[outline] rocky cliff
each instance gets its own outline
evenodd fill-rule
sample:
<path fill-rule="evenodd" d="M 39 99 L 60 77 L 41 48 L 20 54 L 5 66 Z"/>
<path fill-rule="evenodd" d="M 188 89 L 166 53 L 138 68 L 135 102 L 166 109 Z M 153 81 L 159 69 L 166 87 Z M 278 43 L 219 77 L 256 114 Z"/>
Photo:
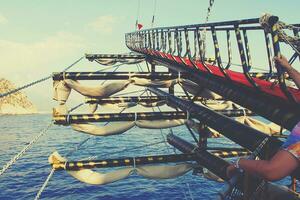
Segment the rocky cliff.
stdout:
<path fill-rule="evenodd" d="M 28 114 L 37 113 L 37 110 L 35 106 L 30 102 L 25 94 L 20 91 L 18 91 L 18 92 L 2 98 L 0 98 L 0 114 Z M 3 78 L 0 78 L 0 93 L 5 93 L 16 88 L 11 82 Z"/>

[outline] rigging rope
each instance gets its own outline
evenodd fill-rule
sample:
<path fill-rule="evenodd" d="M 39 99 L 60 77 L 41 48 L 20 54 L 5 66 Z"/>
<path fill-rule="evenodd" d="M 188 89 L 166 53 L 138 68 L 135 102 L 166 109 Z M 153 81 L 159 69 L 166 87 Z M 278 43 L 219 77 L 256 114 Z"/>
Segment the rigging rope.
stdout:
<path fill-rule="evenodd" d="M 108 69 L 117 68 L 123 65 L 125 65 L 125 63 L 121 63 L 119 64 L 105 68 L 97 71 L 95 72 L 102 72 L 108 70 Z"/>
<path fill-rule="evenodd" d="M 137 11 L 136 19 L 135 30 L 138 30 L 138 26 L 140 15 L 140 0 L 138 0 L 138 4 Z"/>
<path fill-rule="evenodd" d="M 288 25 L 281 21 L 279 21 L 275 24 L 277 24 L 279 41 L 283 41 L 284 42 L 293 48 L 294 51 L 297 52 L 298 55 L 300 55 L 300 38 L 296 36 L 292 37 L 293 36 L 289 36 L 284 32 L 284 28 L 286 28 L 290 30 L 299 30 L 300 28 L 292 25 Z M 260 25 L 264 28 L 266 32 L 270 33 L 271 31 L 271 26 L 269 23 L 269 19 L 271 16 L 271 15 L 266 13 L 261 17 L 259 21 Z"/>
<path fill-rule="evenodd" d="M 201 44 L 200 44 L 202 48 L 203 52 L 203 58 L 200 59 L 204 59 L 205 58 L 206 46 L 206 37 L 207 27 L 205 26 L 203 30 L 201 40 Z M 207 10 L 207 14 L 206 16 L 205 23 L 203 24 L 207 24 L 210 16 L 211 15 L 212 7 L 214 3 L 214 0 L 209 0 L 209 5 Z"/>
<path fill-rule="evenodd" d="M 45 189 L 51 178 L 55 170 L 53 167 L 50 173 L 42 186 L 37 194 L 35 198 L 35 200 L 38 200 L 42 193 Z M 84 144 L 92 138 L 95 136 L 93 135 L 90 136 L 78 144 L 66 154 L 66 156 L 70 156 L 71 155 L 75 152 Z M 80 107 L 80 106 L 84 104 L 85 103 L 82 103 L 78 105 L 71 109 L 70 110 L 68 113 L 69 113 Z M 124 111 L 125 109 L 126 108 L 122 109 L 120 113 Z M 107 122 L 104 126 L 110 123 L 111 122 Z"/>
<path fill-rule="evenodd" d="M 114 72 L 116 72 L 119 68 L 119 67 L 123 65 L 121 64 L 117 66 L 116 67 L 113 71 Z M 101 85 L 104 85 L 104 82 L 105 84 L 107 80 L 103 80 L 105 81 L 102 81 Z"/>
<path fill-rule="evenodd" d="M 38 200 L 48 184 L 56 169 L 52 168 L 48 176 L 40 189 L 37 194 L 35 198 L 35 200 Z M 84 140 L 77 145 L 71 150 L 68 152 L 66 156 L 70 156 L 71 155 L 76 151 L 84 144 L 92 138 L 94 136 L 90 136 Z M 82 106 L 85 103 L 81 103 L 76 106 L 72 108 L 68 111 L 68 115 L 69 114 L 73 111 Z M 82 59 L 85 57 L 83 57 L 81 58 L 65 69 L 62 71 L 64 72 L 69 69 L 77 63 Z M 115 66 L 117 68 L 113 71 L 116 71 L 122 64 Z M 122 112 L 126 109 L 124 108 L 121 112 Z M 109 122 L 104 125 L 104 126 L 108 124 Z M 52 123 L 51 126 L 53 123 L 53 121 L 50 122 Z M 105 82 L 104 80 L 102 83 L 102 85 L 104 81 Z M 111 68 L 113 68 L 112 66 Z"/>
<path fill-rule="evenodd" d="M 148 144 L 143 145 L 136 147 L 129 148 L 125 148 L 122 150 L 117 151 L 104 154 L 101 155 L 91 156 L 86 159 L 91 160 L 96 159 L 100 157 L 104 157 L 108 155 L 112 155 L 120 153 L 128 152 L 132 150 L 134 150 L 141 149 L 145 147 L 149 147 L 159 144 L 166 142 L 164 141 L 160 141 L 156 142 Z"/>
<path fill-rule="evenodd" d="M 168 153 L 170 153 L 170 148 L 171 150 L 170 144 L 169 146 L 166 138 L 166 137 L 163 133 L 162 129 L 158 129 L 160 130 L 160 132 L 163 142 L 161 143 L 164 143 L 167 149 Z M 188 189 L 187 192 L 188 193 L 191 200 L 194 200 L 189 184 L 186 181 L 184 176 L 184 182 L 186 185 Z M 185 188 L 181 188 L 184 195 L 184 199 L 186 200 L 188 199 L 186 194 L 186 190 L 183 189 Z M 142 67 L 138 64 L 137 63 L 137 68 L 139 72 L 143 72 L 143 71 Z M 148 97 L 152 96 L 150 92 L 150 96 L 146 87 L 145 90 L 145 91 Z M 160 106 L 158 105 L 156 106 L 159 111 L 160 113 L 161 111 Z M 172 134 L 173 133 L 173 129 L 171 128 L 169 128 L 169 130 Z M 154 113 L 155 111 L 154 107 L 153 106 L 152 109 Z M 173 149 L 174 153 L 177 154 L 174 148 Z M 148 68 L 148 72 L 150 71 L 148 67 L 147 70 Z M 172 187 L 169 185 L 168 183 L 169 187 Z"/>
<path fill-rule="evenodd" d="M 118 94 L 121 96 L 123 95 L 134 94 L 140 92 L 141 92 L 145 91 L 142 89 L 141 90 L 137 90 L 130 92 Z"/>
<path fill-rule="evenodd" d="M 48 176 L 40 189 L 37 194 L 35 198 L 33 199 L 36 200 L 40 199 L 40 197 L 42 193 L 45 189 L 49 182 L 55 171 L 55 170 L 56 169 L 52 168 Z"/>
<path fill-rule="evenodd" d="M 52 120 L 47 127 L 40 132 L 37 136 L 30 141 L 28 145 L 27 145 L 16 155 L 8 162 L 4 165 L 0 171 L 0 176 L 5 173 L 7 169 L 9 169 L 17 160 L 23 156 L 26 151 L 30 149 L 33 145 L 35 143 L 48 131 L 53 124 L 53 120 Z M 19 91 L 23 89 L 27 88 L 36 84 L 44 81 L 50 78 L 52 78 L 52 75 L 46 77 L 30 83 L 15 89 L 2 94 L 0 94 L 0 98 L 4 97 Z M 85 57 L 81 57 L 81 58 L 77 60 L 69 66 L 65 68 L 62 72 L 64 72 L 71 68 L 72 67 L 84 58 Z"/>
<path fill-rule="evenodd" d="M 27 88 L 32 86 L 36 84 L 47 80 L 53 77 L 52 73 L 51 75 L 50 75 L 46 77 L 32 82 L 22 86 L 13 90 L 11 90 L 5 93 L 0 94 L 0 98 L 2 98 L 6 96 L 10 95 L 19 91 Z M 62 72 L 64 72 L 71 68 L 72 67 L 84 58 L 85 57 L 81 57 L 81 58 L 77 60 L 72 64 L 63 70 Z"/>
<path fill-rule="evenodd" d="M 153 13 L 151 24 L 151 28 L 153 28 L 155 19 L 156 10 L 157 0 L 154 0 L 154 4 Z"/>
<path fill-rule="evenodd" d="M 39 138 L 43 136 L 50 128 L 53 124 L 53 119 L 48 126 L 39 133 L 41 134 L 39 134 L 29 142 L 29 144 L 27 145 L 16 155 L 8 162 L 6 163 L 0 171 L 0 176 L 16 162 L 19 158 L 23 156 L 25 152 L 33 146 L 33 144 L 37 142 Z"/>

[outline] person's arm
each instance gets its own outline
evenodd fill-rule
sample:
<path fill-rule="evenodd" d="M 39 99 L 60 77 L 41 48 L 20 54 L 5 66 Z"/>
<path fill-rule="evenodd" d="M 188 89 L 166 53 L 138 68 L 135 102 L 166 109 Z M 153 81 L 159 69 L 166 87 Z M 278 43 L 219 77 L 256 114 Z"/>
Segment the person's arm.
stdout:
<path fill-rule="evenodd" d="M 287 59 L 283 56 L 282 55 L 279 57 L 274 57 L 274 60 L 277 67 L 282 67 L 289 75 L 294 81 L 298 88 L 300 89 L 300 73 L 289 64 Z"/>
<path fill-rule="evenodd" d="M 272 181 L 281 179 L 290 174 L 299 166 L 299 160 L 296 158 L 290 153 L 284 150 L 280 150 L 274 155 L 272 159 L 268 161 L 262 160 L 254 160 L 240 159 L 238 163 L 239 168 L 245 171 L 250 174 L 257 175 L 267 180 Z M 237 170 L 236 166 L 237 164 L 231 164 L 227 169 L 227 175 L 228 177 L 232 177 L 236 171 Z"/>
<path fill-rule="evenodd" d="M 253 160 L 241 159 L 239 160 L 238 161 L 238 168 L 236 162 L 235 164 L 231 164 L 227 169 L 227 175 L 228 177 L 232 177 L 236 172 L 239 169 L 237 168 L 241 169 L 244 171 L 253 175 L 256 175 L 268 180 L 273 179 L 275 178 L 268 176 L 269 172 L 268 174 L 267 166 L 269 166 L 269 161 L 259 160 Z"/>

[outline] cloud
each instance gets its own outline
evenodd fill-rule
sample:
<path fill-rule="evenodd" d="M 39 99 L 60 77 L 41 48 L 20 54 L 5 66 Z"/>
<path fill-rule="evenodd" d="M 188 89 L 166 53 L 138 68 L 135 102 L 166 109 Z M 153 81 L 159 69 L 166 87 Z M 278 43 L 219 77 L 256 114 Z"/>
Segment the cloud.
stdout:
<path fill-rule="evenodd" d="M 0 40 L 0 53 L 1 57 L 0 62 L 0 78 L 5 78 L 13 82 L 15 85 L 20 86 L 47 76 L 54 72 L 58 72 L 65 68 L 81 56 L 82 56 L 89 46 L 86 40 L 80 36 L 67 32 L 60 31 L 56 33 L 35 41 L 33 42 L 22 42 L 10 40 Z M 38 108 L 40 110 L 45 110 L 49 111 L 51 106 L 52 84 L 50 79 L 48 81 L 38 84 L 25 90 L 24 91 Z M 85 63 L 79 62 L 82 66 Z M 79 68 L 77 64 L 74 68 Z"/>
<path fill-rule="evenodd" d="M 106 16 L 101 16 L 96 19 L 88 24 L 88 28 L 89 27 L 96 31 L 106 33 L 111 33 L 113 30 L 113 28 L 117 21 L 117 18 L 113 16 L 109 15 L 104 15 Z"/>
<path fill-rule="evenodd" d="M 7 24 L 8 21 L 7 18 L 6 18 L 2 15 L 0 13 L 0 24 Z"/>
<path fill-rule="evenodd" d="M 85 40 L 79 36 L 66 32 L 58 32 L 53 35 L 47 37 L 41 40 L 30 43 L 19 42 L 8 40 L 0 40 L 0 53 L 1 57 L 0 62 L 0 76 L 8 77 L 15 76 L 11 78 L 15 79 L 20 76 L 24 79 L 36 78 L 42 75 L 40 74 L 48 74 L 56 70 L 61 70 L 63 64 L 58 62 L 65 62 L 66 59 L 71 58 L 75 55 L 79 55 L 79 53 L 83 53 L 86 46 Z"/>

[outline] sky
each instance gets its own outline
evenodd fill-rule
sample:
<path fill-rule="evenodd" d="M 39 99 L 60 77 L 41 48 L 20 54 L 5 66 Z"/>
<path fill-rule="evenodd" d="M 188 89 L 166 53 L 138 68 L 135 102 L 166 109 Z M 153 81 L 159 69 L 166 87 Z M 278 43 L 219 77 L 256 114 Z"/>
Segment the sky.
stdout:
<path fill-rule="evenodd" d="M 135 22 L 137 17 L 146 29 L 150 27 L 152 16 L 155 9 L 155 27 L 201 23 L 205 20 L 209 0 L 186 0 L 182 1 L 176 0 L 158 0 L 154 9 L 154 0 L 91 0 L 87 1 L 73 0 L 0 0 L 0 76 L 12 81 L 17 85 L 22 85 L 61 70 L 69 65 L 86 53 L 121 53 L 128 52 L 124 40 L 124 34 L 135 30 Z M 299 9 L 300 5 L 300 0 L 291 0 L 287 3 L 279 0 L 215 0 L 209 20 L 211 22 L 260 17 L 264 13 L 269 13 L 279 16 L 281 21 L 289 23 L 300 23 Z M 53 103 L 51 97 L 52 80 L 25 90 L 31 101 L 42 111 L 50 111 Z M 99 66 L 84 60 L 76 67 L 76 71 L 88 71 L 99 70 Z"/>

